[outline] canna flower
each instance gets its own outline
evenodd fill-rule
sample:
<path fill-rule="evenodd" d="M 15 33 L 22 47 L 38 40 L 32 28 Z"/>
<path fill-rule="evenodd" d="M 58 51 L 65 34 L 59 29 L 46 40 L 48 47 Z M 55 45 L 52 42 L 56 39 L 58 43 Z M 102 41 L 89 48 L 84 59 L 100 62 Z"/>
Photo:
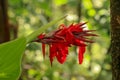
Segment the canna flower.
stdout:
<path fill-rule="evenodd" d="M 78 57 L 79 63 L 80 65 L 83 61 L 83 56 L 85 52 L 86 42 L 93 43 L 93 41 L 89 40 L 90 39 L 86 37 L 91 36 L 97 36 L 96 34 L 90 33 L 95 30 L 84 30 L 84 29 L 83 25 L 87 23 L 79 23 L 77 24 L 72 24 L 69 26 L 68 27 L 63 24 L 61 25 L 60 26 L 58 30 L 51 32 L 47 34 L 43 34 L 43 33 L 38 36 L 38 40 L 37 41 L 42 43 L 42 49 L 44 58 L 45 56 L 45 44 L 48 44 L 49 45 L 49 49 L 50 53 L 49 56 L 51 64 L 52 66 L 52 63 L 55 57 L 57 58 L 58 62 L 60 62 L 62 65 L 66 60 L 66 58 L 68 54 L 68 47 L 74 46 L 73 45 L 78 47 L 79 51 L 78 52 Z"/>

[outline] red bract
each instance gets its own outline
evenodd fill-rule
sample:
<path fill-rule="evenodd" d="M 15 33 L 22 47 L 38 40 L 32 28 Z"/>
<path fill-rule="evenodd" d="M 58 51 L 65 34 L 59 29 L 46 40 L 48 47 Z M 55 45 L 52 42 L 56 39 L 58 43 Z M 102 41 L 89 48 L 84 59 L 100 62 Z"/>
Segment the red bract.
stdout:
<path fill-rule="evenodd" d="M 83 61 L 83 55 L 85 51 L 85 46 L 79 46 L 79 51 L 78 55 L 79 63 L 80 65 Z"/>
<path fill-rule="evenodd" d="M 86 44 L 84 43 L 87 42 L 91 43 L 94 41 L 88 40 L 90 39 L 86 37 L 91 36 L 97 36 L 96 34 L 90 33 L 95 30 L 84 30 L 84 26 L 83 28 L 82 26 L 87 23 L 81 23 L 77 24 L 71 24 L 70 26 L 66 27 L 64 24 L 60 25 L 59 29 L 50 33 L 46 34 L 41 34 L 38 36 L 38 40 L 36 40 L 42 43 L 42 49 L 44 58 L 45 56 L 45 44 L 48 44 L 49 45 L 50 53 L 50 57 L 49 55 L 51 64 L 51 66 L 54 58 L 55 56 L 57 59 L 61 64 L 64 63 L 68 54 L 68 47 L 71 47 L 73 45 L 78 46 L 79 50 L 78 56 L 79 62 L 80 65 L 83 61 L 83 55 L 85 51 Z"/>
<path fill-rule="evenodd" d="M 68 52 L 68 46 L 65 44 L 57 43 L 54 43 L 50 44 L 50 54 L 49 58 L 50 56 L 51 66 L 52 64 L 53 58 L 56 56 L 57 59 L 61 64 L 64 63 L 64 62 L 66 59 Z"/>

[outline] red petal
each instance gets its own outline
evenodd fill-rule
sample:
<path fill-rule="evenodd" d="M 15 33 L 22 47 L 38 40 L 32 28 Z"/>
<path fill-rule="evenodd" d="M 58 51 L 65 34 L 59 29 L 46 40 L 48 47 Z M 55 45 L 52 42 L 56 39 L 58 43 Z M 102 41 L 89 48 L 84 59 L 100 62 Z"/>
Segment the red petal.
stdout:
<path fill-rule="evenodd" d="M 62 64 L 66 61 L 66 59 L 68 52 L 68 46 L 65 44 L 60 44 L 59 43 L 58 48 L 59 49 L 56 56 L 58 61 Z"/>
<path fill-rule="evenodd" d="M 45 34 L 43 34 L 43 33 L 39 35 L 38 38 L 40 39 L 44 38 Z"/>
<path fill-rule="evenodd" d="M 74 36 L 69 30 L 66 34 L 65 40 L 66 38 L 67 43 L 72 44 L 73 42 Z"/>
<path fill-rule="evenodd" d="M 79 64 L 82 64 L 83 60 L 83 56 L 85 55 L 83 55 L 85 51 L 85 46 L 83 47 L 79 46 L 79 55 L 78 56 L 79 60 Z"/>
<path fill-rule="evenodd" d="M 49 45 L 50 54 L 49 58 L 50 56 L 51 67 L 52 65 L 52 63 L 54 58 L 57 54 L 56 50 L 57 50 L 55 45 L 53 44 L 51 45 Z"/>
<path fill-rule="evenodd" d="M 83 41 L 78 39 L 74 39 L 74 41 L 73 45 L 80 46 L 86 46 L 86 45 Z"/>
<path fill-rule="evenodd" d="M 58 62 L 59 60 L 59 63 L 63 64 L 64 63 L 66 59 L 66 55 L 59 55 L 63 53 L 62 52 L 58 52 L 57 57 L 56 55 Z"/>
<path fill-rule="evenodd" d="M 42 43 L 42 48 L 43 56 L 45 59 L 45 45 L 46 44 Z"/>

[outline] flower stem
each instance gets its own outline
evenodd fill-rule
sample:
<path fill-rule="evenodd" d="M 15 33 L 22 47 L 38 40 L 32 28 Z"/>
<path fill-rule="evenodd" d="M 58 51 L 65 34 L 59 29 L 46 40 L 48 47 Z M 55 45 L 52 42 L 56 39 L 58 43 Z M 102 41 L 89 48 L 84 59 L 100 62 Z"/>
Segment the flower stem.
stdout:
<path fill-rule="evenodd" d="M 51 26 L 58 22 L 59 21 L 65 18 L 67 16 L 64 16 L 62 17 L 52 21 L 45 25 L 40 27 L 39 29 L 33 32 L 25 38 L 27 38 L 27 43 L 28 43 L 35 39 L 39 34 L 43 32 Z"/>

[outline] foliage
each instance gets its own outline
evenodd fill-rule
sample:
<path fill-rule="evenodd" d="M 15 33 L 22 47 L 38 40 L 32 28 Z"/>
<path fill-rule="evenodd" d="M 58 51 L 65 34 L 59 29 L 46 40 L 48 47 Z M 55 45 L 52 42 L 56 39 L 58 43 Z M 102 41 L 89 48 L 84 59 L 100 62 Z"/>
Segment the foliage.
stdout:
<path fill-rule="evenodd" d="M 19 78 L 18 76 L 19 76 L 21 72 L 20 68 L 21 70 L 20 66 L 21 68 L 21 61 L 23 53 L 24 49 L 25 51 L 26 44 L 26 40 L 23 36 L 23 38 L 20 38 L 10 42 L 2 44 L 1 46 L 0 44 L 0 57 L 1 55 L 0 60 L 0 79 L 3 80 L 15 80 Z"/>

